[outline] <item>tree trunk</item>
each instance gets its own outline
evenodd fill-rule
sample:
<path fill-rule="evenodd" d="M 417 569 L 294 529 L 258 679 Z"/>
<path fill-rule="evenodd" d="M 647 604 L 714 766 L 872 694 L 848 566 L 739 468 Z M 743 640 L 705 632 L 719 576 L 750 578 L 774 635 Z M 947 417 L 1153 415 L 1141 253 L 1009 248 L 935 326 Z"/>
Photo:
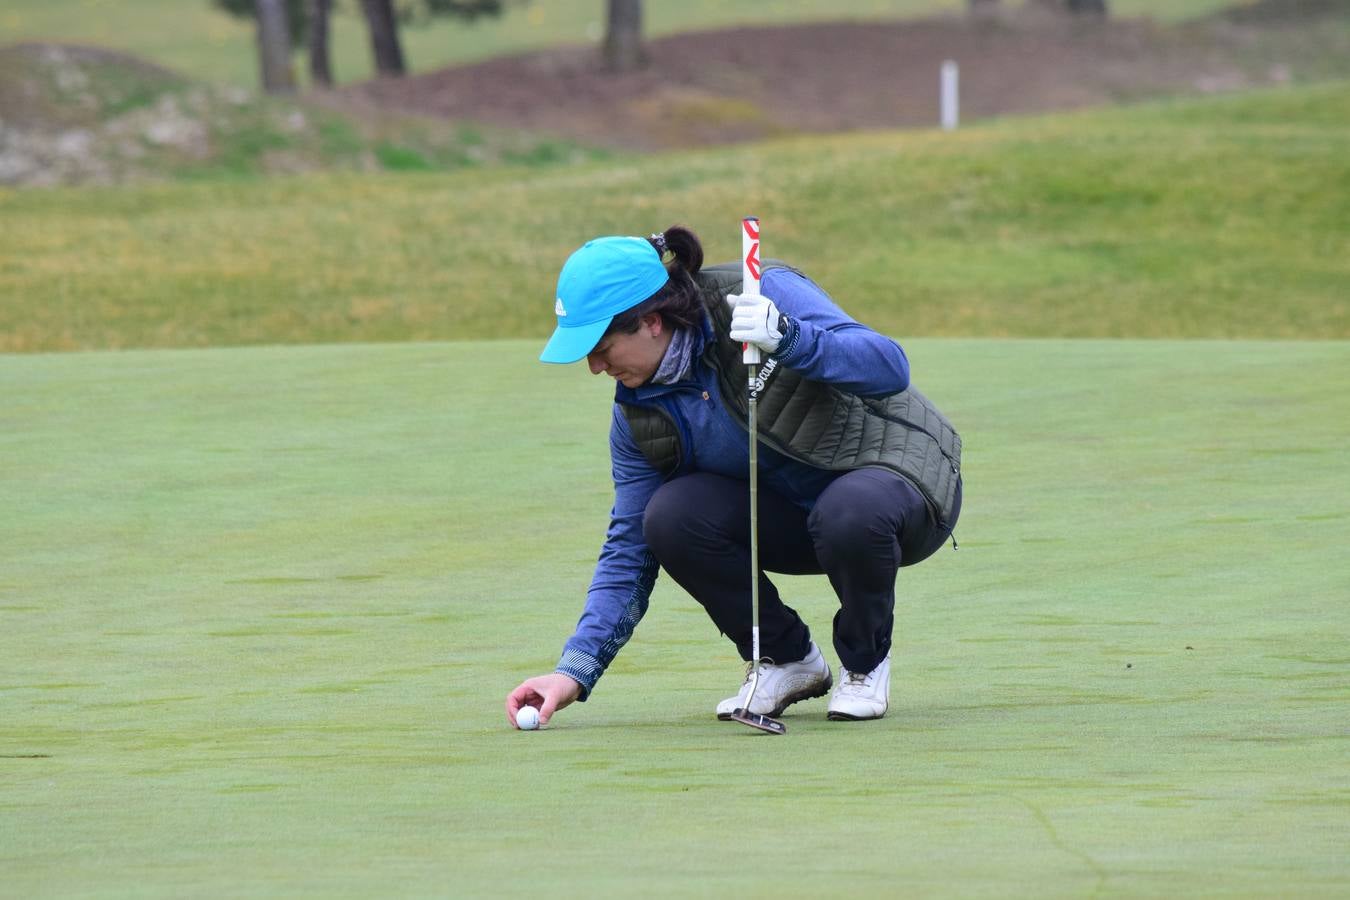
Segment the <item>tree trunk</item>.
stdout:
<path fill-rule="evenodd" d="M 382 76 L 398 77 L 405 74 L 406 69 L 399 39 L 397 22 L 391 0 L 360 0 L 367 21 L 377 73 Z"/>
<path fill-rule="evenodd" d="M 258 45 L 263 89 L 268 93 L 278 94 L 293 93 L 296 87 L 290 54 L 291 46 L 285 0 L 255 0 Z"/>
<path fill-rule="evenodd" d="M 625 72 L 641 68 L 647 61 L 642 42 L 642 11 L 641 0 L 608 0 L 607 29 L 603 50 L 605 68 L 612 72 Z"/>
<path fill-rule="evenodd" d="M 1107 4 L 1106 0 L 1067 0 L 1067 5 L 1069 12 L 1076 14 L 1087 14 L 1103 16 L 1107 16 Z"/>
<path fill-rule="evenodd" d="M 332 0 L 306 0 L 309 25 L 308 37 L 309 47 L 309 66 L 312 83 L 325 88 L 333 86 L 329 41 L 330 31 L 330 19 Z"/>

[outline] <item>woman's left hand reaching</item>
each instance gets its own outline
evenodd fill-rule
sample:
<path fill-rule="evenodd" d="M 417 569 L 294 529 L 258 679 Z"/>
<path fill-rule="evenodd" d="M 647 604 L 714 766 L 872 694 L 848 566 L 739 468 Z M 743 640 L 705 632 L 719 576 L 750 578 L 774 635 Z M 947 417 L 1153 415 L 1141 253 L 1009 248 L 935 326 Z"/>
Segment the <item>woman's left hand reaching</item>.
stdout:
<path fill-rule="evenodd" d="M 527 679 L 510 693 L 506 701 L 506 713 L 512 727 L 519 727 L 516 723 L 516 715 L 522 706 L 534 706 L 540 710 L 540 727 L 546 726 L 554 712 L 569 705 L 580 697 L 581 685 L 569 676 L 557 672 Z"/>

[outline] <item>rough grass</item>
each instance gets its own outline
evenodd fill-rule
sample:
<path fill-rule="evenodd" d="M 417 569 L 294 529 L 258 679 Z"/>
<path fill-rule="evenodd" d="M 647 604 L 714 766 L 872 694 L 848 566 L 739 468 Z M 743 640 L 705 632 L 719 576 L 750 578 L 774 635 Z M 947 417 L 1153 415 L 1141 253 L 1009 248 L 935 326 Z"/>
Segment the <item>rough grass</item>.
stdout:
<path fill-rule="evenodd" d="M 563 711 L 548 732 L 514 733 L 504 720 L 503 697 L 521 678 L 550 669 L 576 618 L 608 512 L 608 380 L 534 362 L 536 341 L 0 356 L 0 497 L 0 844 L 6 891 L 16 896 L 540 896 L 898 896 L 1339 896 L 1347 883 L 1346 671 L 1350 613 L 1345 602 L 1350 343 L 911 341 L 916 380 L 963 429 L 967 491 L 960 544 L 902 575 L 891 715 L 863 726 L 825 722 L 823 700 L 793 711 L 781 740 L 713 720 L 711 708 L 739 682 L 740 664 L 691 599 L 662 579 L 646 619 L 587 704 Z M 784 588 L 821 638 L 834 604 L 823 578 L 796 578 Z"/>
<path fill-rule="evenodd" d="M 91 43 L 131 52 L 197 77 L 251 86 L 258 83 L 254 37 L 250 24 L 221 14 L 206 0 L 121 0 L 111 3 L 88 0 L 8 0 L 0 11 L 0 42 L 30 40 Z M 448 20 L 402 30 L 406 54 L 413 69 L 422 70 L 559 44 L 597 43 L 602 33 L 603 4 L 594 0 L 552 0 L 517 6 L 501 18 L 469 25 Z M 744 24 L 856 18 L 906 18 L 963 10 L 966 0 L 875 0 L 846 4 L 823 4 L 815 0 L 763 0 L 753 3 L 730 3 L 723 0 L 691 0 L 681 3 L 645 3 L 646 31 L 650 36 Z M 333 38 L 336 77 L 341 81 L 363 80 L 372 74 L 368 40 L 359 16 L 348 14 L 336 16 Z M 1225 0 L 1113 0 L 1112 7 L 1119 16 L 1152 16 L 1164 21 L 1177 21 L 1208 14 L 1229 5 Z M 297 74 L 304 76 L 304 65 L 297 56 Z"/>
<path fill-rule="evenodd" d="M 493 169 L 472 176 L 417 173 L 170 185 L 130 190 L 62 190 L 0 193 L 0 351 L 546 336 L 557 269 L 570 251 L 597 233 L 645 234 L 680 220 L 703 234 L 710 260 L 731 259 L 740 251 L 734 223 L 748 212 L 764 218 L 766 252 L 805 267 L 852 313 L 895 335 L 1344 338 L 1350 335 L 1350 202 L 1350 85 L 1344 82 L 1256 94 L 991 124 L 951 133 L 887 133 L 821 138 L 552 169 Z"/>
<path fill-rule="evenodd" d="M 602 158 L 608 154 L 587 150 L 551 137 L 369 110 L 357 114 L 308 98 L 265 97 L 244 89 L 186 80 L 167 70 L 107 50 L 57 45 L 21 45 L 0 49 L 0 120 L 7 126 L 0 136 L 0 182 L 21 185 L 94 184 L 286 174 L 310 171 L 448 170 L 502 162 L 537 163 Z"/>

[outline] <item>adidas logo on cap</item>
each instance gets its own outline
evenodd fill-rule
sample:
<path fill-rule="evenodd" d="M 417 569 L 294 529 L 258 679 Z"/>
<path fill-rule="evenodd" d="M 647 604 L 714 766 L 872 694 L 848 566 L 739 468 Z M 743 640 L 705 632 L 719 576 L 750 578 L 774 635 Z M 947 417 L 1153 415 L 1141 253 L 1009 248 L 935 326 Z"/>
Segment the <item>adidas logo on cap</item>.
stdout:
<path fill-rule="evenodd" d="M 565 317 L 567 314 L 562 301 L 561 297 L 557 297 L 555 304 L 555 314 L 560 317 Z"/>

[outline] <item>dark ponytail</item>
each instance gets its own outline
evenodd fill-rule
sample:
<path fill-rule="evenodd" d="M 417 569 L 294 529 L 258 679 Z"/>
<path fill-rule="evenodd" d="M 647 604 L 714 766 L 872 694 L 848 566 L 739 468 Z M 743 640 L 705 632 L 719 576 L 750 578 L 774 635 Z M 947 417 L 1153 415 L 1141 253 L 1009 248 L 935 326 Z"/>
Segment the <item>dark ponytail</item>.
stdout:
<path fill-rule="evenodd" d="M 692 230 L 680 225 L 673 225 L 661 233 L 652 235 L 649 239 L 664 261 L 668 253 L 672 258 L 671 262 L 676 264 L 691 276 L 696 275 L 701 268 L 703 261 L 703 251 L 700 240 Z"/>
<path fill-rule="evenodd" d="M 700 240 L 692 230 L 680 225 L 673 225 L 662 232 L 651 236 L 648 240 L 660 256 L 668 271 L 668 281 L 651 297 L 614 317 L 605 334 L 623 333 L 628 334 L 636 332 L 643 317 L 654 312 L 660 314 L 667 328 L 699 327 L 704 315 L 704 308 L 700 291 L 694 279 L 703 264 L 703 250 Z"/>

